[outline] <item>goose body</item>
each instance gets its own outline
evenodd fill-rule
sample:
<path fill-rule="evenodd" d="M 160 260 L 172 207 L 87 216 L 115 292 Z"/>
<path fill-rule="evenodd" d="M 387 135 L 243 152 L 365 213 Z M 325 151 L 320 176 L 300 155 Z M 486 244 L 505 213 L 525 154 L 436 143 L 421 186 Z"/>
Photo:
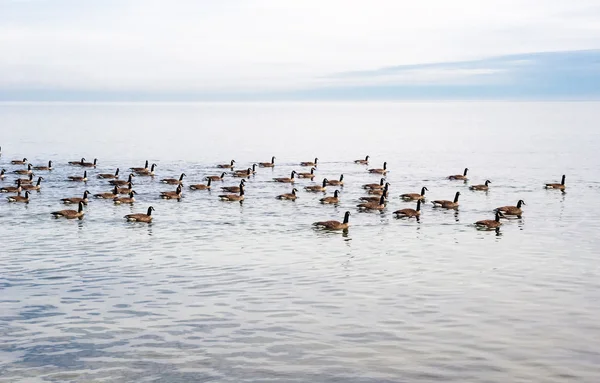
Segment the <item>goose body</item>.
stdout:
<path fill-rule="evenodd" d="M 225 179 L 226 174 L 224 171 L 220 176 L 216 175 L 207 176 L 206 178 L 211 180 L 214 181 L 223 181 L 224 177 Z"/>
<path fill-rule="evenodd" d="M 407 208 L 394 211 L 394 214 L 399 218 L 413 218 L 413 217 L 418 219 L 420 216 L 421 203 L 421 199 L 417 199 L 417 205 L 416 209 Z"/>
<path fill-rule="evenodd" d="M 295 181 L 294 177 L 297 173 L 296 171 L 292 171 L 290 177 L 291 178 L 274 178 L 272 179 L 276 182 L 285 183 L 294 183 Z"/>
<path fill-rule="evenodd" d="M 479 185 L 473 185 L 469 187 L 470 190 L 477 191 L 487 191 L 489 190 L 489 186 L 488 185 L 492 182 L 486 179 L 485 184 Z"/>
<path fill-rule="evenodd" d="M 300 166 L 302 166 L 309 167 L 307 166 L 313 167 L 317 167 L 318 159 L 319 158 L 315 158 L 314 161 L 315 162 L 300 162 Z"/>
<path fill-rule="evenodd" d="M 32 173 L 30 173 L 28 178 L 24 179 L 19 179 L 15 180 L 15 184 L 19 183 L 22 185 L 28 185 L 33 183 L 33 178 L 34 174 Z"/>
<path fill-rule="evenodd" d="M 87 182 L 88 180 L 87 175 L 87 171 L 84 171 L 84 175 L 82 176 L 68 176 L 68 180 L 74 182 Z"/>
<path fill-rule="evenodd" d="M 346 210 L 343 221 L 344 222 L 340 222 L 335 220 L 325 221 L 321 221 L 313 223 L 313 225 L 319 228 L 325 229 L 328 230 L 344 230 L 348 229 L 349 225 L 349 220 L 350 212 Z"/>
<path fill-rule="evenodd" d="M 523 213 L 522 209 L 522 205 L 525 205 L 525 202 L 523 200 L 519 200 L 516 206 L 504 206 L 496 208 L 495 211 L 500 211 L 503 215 L 516 216 L 521 219 Z"/>
<path fill-rule="evenodd" d="M 501 211 L 496 211 L 494 220 L 483 220 L 475 222 L 475 226 L 478 228 L 483 229 L 494 229 L 499 228 L 502 224 L 500 221 L 500 217 L 504 216 L 502 215 Z"/>
<path fill-rule="evenodd" d="M 377 202 L 368 202 L 362 203 L 357 205 L 358 208 L 364 210 L 383 210 L 385 207 L 385 198 L 382 194 L 379 201 Z"/>
<path fill-rule="evenodd" d="M 182 186 L 178 185 L 177 189 L 174 191 L 161 192 L 160 194 L 160 198 L 165 199 L 175 199 L 180 200 L 182 196 Z"/>
<path fill-rule="evenodd" d="M 380 200 L 381 196 L 372 196 L 368 197 L 366 196 L 364 197 L 360 197 L 359 200 L 363 202 L 377 202 Z M 387 203 L 387 199 L 389 195 L 389 194 L 387 190 L 384 190 L 382 196 L 384 196 Z"/>
<path fill-rule="evenodd" d="M 83 196 L 82 198 L 75 197 L 71 198 L 64 198 L 60 201 L 64 204 L 79 204 L 80 202 L 84 204 L 85 205 L 87 205 L 88 201 L 88 197 L 90 193 L 88 190 L 84 191 Z"/>
<path fill-rule="evenodd" d="M 109 199 L 111 200 L 118 196 L 118 187 L 116 186 L 115 185 L 112 192 L 94 194 L 94 197 L 100 199 Z"/>
<path fill-rule="evenodd" d="M 386 182 L 383 189 L 372 189 L 368 190 L 368 194 L 377 195 L 381 195 L 386 194 L 389 190 L 389 186 L 390 184 Z"/>
<path fill-rule="evenodd" d="M 212 180 L 211 178 L 207 178 L 207 184 L 193 184 L 188 187 L 192 190 L 210 190 L 211 186 Z"/>
<path fill-rule="evenodd" d="M 328 181 L 325 177 L 322 182 L 322 185 L 316 185 L 308 186 L 304 187 L 305 190 L 311 192 L 325 192 L 326 190 L 327 185 Z"/>
<path fill-rule="evenodd" d="M 310 172 L 305 172 L 297 173 L 298 178 L 301 178 L 314 179 L 315 176 L 314 171 L 317 169 L 314 167 L 312 167 Z"/>
<path fill-rule="evenodd" d="M 22 160 L 11 160 L 11 164 L 14 165 L 24 165 L 28 164 L 28 162 L 27 158 L 23 158 Z"/>
<path fill-rule="evenodd" d="M 420 195 L 419 193 L 409 193 L 400 195 L 400 198 L 407 201 L 421 200 L 425 200 L 425 191 L 428 191 L 427 187 L 422 187 Z"/>
<path fill-rule="evenodd" d="M 320 199 L 320 202 L 324 204 L 335 204 L 339 203 L 339 190 L 335 190 L 334 192 L 334 196 L 325 197 Z"/>
<path fill-rule="evenodd" d="M 354 161 L 354 163 L 364 165 L 368 165 L 369 159 L 369 155 L 368 155 L 364 158 L 366 159 L 358 159 Z"/>
<path fill-rule="evenodd" d="M 85 167 L 91 167 L 95 168 L 97 165 L 97 159 L 93 159 L 95 160 L 92 162 L 82 162 L 80 165 L 80 166 Z"/>
<path fill-rule="evenodd" d="M 467 168 L 465 168 L 463 174 L 461 175 L 451 175 L 447 178 L 450 180 L 461 180 L 466 181 L 467 179 L 467 173 L 469 169 Z"/>
<path fill-rule="evenodd" d="M 246 170 L 241 171 L 237 171 L 233 173 L 232 174 L 233 177 L 242 178 L 248 178 L 254 174 L 251 167 Z"/>
<path fill-rule="evenodd" d="M 295 188 L 293 188 L 291 192 L 292 193 L 287 193 L 279 195 L 276 197 L 277 199 L 286 200 L 291 200 L 293 201 L 297 199 L 297 194 L 296 194 L 298 190 Z"/>
<path fill-rule="evenodd" d="M 162 179 L 161 182 L 164 183 L 174 185 L 179 185 L 183 183 L 183 178 L 187 175 L 184 173 L 182 173 L 179 179 L 170 178 L 168 179 Z"/>
<path fill-rule="evenodd" d="M 258 164 L 260 168 L 261 167 L 274 167 L 275 163 L 275 156 L 273 156 L 271 160 L 271 162 L 261 162 Z"/>
<path fill-rule="evenodd" d="M 339 180 L 328 180 L 328 185 L 333 186 L 342 186 L 344 185 L 343 180 L 344 176 L 345 175 L 341 174 Z"/>
<path fill-rule="evenodd" d="M 133 185 L 131 182 L 128 182 L 125 187 L 120 187 L 122 188 L 117 187 L 117 193 L 121 195 L 123 195 L 131 193 Z"/>
<path fill-rule="evenodd" d="M 235 161 L 236 160 L 231 160 L 229 164 L 219 164 L 215 167 L 220 168 L 232 169 L 234 167 Z"/>
<path fill-rule="evenodd" d="M 81 160 L 77 161 L 69 161 L 68 163 L 69 165 L 78 166 L 83 166 L 86 160 L 85 158 L 81 158 Z"/>
<path fill-rule="evenodd" d="M 384 187 L 385 182 L 385 178 L 381 178 L 380 183 L 378 184 L 375 183 L 365 184 L 362 186 L 364 189 L 383 189 Z"/>
<path fill-rule="evenodd" d="M 135 172 L 143 172 L 148 171 L 148 168 L 149 162 L 147 159 L 145 162 L 145 166 L 143 167 L 133 167 L 129 168 L 130 171 Z"/>
<path fill-rule="evenodd" d="M 19 193 L 22 191 L 22 187 L 19 181 L 17 184 L 17 186 L 8 186 L 0 188 L 0 192 L 5 193 Z"/>
<path fill-rule="evenodd" d="M 133 214 L 129 214 L 123 217 L 128 221 L 135 222 L 151 223 L 152 219 L 151 213 L 155 210 L 151 205 L 148 209 L 146 214 L 141 213 Z"/>
<path fill-rule="evenodd" d="M 38 177 L 37 183 L 34 185 L 32 184 L 22 185 L 23 190 L 31 191 L 36 190 L 40 190 L 41 188 L 41 181 L 45 178 L 41 177 Z"/>
<path fill-rule="evenodd" d="M 121 186 L 129 184 L 133 183 L 132 182 L 133 177 L 135 177 L 136 176 L 132 173 L 130 173 L 127 180 L 122 180 L 114 179 L 109 181 L 109 184 L 115 186 Z"/>
<path fill-rule="evenodd" d="M 129 194 L 129 196 L 127 197 L 117 197 L 113 198 L 113 202 L 116 204 L 133 204 L 135 201 L 134 195 L 137 194 L 136 192 L 132 190 Z"/>
<path fill-rule="evenodd" d="M 551 183 L 545 184 L 545 188 L 548 189 L 554 189 L 561 190 L 565 190 L 565 183 L 566 177 L 564 174 L 562 177 L 561 183 Z"/>
<path fill-rule="evenodd" d="M 239 193 L 240 194 L 233 194 L 219 195 L 219 198 L 223 201 L 233 201 L 231 202 L 239 201 L 243 201 L 245 192 L 244 191 L 244 187 L 242 183 L 241 185 Z"/>
<path fill-rule="evenodd" d="M 158 165 L 154 163 L 151 166 L 150 170 L 146 169 L 148 168 L 144 168 L 137 170 L 133 170 L 133 172 L 139 176 L 148 176 L 153 177 L 155 174 L 155 167 Z"/>
<path fill-rule="evenodd" d="M 52 161 L 49 161 L 47 166 L 37 166 L 33 167 L 34 170 L 43 171 L 48 171 L 53 170 L 52 163 Z"/>
<path fill-rule="evenodd" d="M 224 191 L 234 193 L 239 193 L 241 189 L 245 184 L 245 180 L 243 178 L 238 186 L 229 186 L 221 187 L 221 190 Z"/>
<path fill-rule="evenodd" d="M 383 168 L 377 168 L 369 169 L 368 172 L 374 174 L 387 174 L 387 162 L 384 162 L 383 164 Z"/>
<path fill-rule="evenodd" d="M 23 203 L 29 203 L 29 198 L 30 194 L 29 191 L 25 191 L 25 195 L 23 196 L 19 195 L 11 196 L 7 197 L 8 202 Z"/>
<path fill-rule="evenodd" d="M 117 168 L 114 174 L 110 174 L 106 173 L 102 174 L 98 174 L 97 177 L 101 179 L 118 179 L 119 177 L 119 168 Z"/>
<path fill-rule="evenodd" d="M 460 194 L 460 192 L 456 192 L 455 197 L 453 201 L 445 200 L 438 200 L 432 201 L 432 203 L 435 207 L 439 207 L 447 209 L 457 209 L 459 205 L 458 201 Z"/>
<path fill-rule="evenodd" d="M 63 210 L 57 211 L 50 213 L 56 218 L 58 218 L 63 217 L 69 219 L 75 219 L 77 218 L 82 219 L 84 215 L 84 213 L 83 209 L 84 203 L 83 202 L 79 202 L 78 210 Z"/>
<path fill-rule="evenodd" d="M 32 174 L 32 170 L 33 168 L 32 164 L 27 164 L 27 169 L 21 169 L 13 171 L 14 174 L 23 175 Z"/>

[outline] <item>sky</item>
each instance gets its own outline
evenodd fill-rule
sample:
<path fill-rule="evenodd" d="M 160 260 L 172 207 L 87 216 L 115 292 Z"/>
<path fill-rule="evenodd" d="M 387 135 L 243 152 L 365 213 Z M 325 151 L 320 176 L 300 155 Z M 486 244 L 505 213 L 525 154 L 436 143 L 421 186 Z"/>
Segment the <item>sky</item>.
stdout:
<path fill-rule="evenodd" d="M 319 99 L 574 99 L 598 99 L 600 93 L 600 0 L 370 0 L 301 0 L 0 0 L 0 101 L 59 101 L 68 100 L 119 101 Z"/>

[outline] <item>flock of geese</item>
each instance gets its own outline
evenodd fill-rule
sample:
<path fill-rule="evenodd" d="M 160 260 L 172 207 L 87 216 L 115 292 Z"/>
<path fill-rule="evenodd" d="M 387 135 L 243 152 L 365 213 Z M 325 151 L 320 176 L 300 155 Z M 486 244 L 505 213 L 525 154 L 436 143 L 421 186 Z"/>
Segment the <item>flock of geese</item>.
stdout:
<path fill-rule="evenodd" d="M 35 166 L 24 159 L 10 160 L 10 165 L 16 168 L 9 170 L 0 169 L 0 181 L 7 186 L 0 187 L 0 192 L 10 194 L 6 199 L 11 203 L 29 203 L 32 191 L 40 191 L 44 177 L 38 176 L 36 180 L 34 172 L 51 172 L 53 168 L 52 160 L 46 165 Z M 212 190 L 215 182 L 222 182 L 229 176 L 241 180 L 237 186 L 219 186 L 224 193 L 218 196 L 221 201 L 240 202 L 244 201 L 246 184 L 256 173 L 258 168 L 275 168 L 275 156 L 270 161 L 257 163 L 243 170 L 235 170 L 236 163 L 234 159 L 228 163 L 216 165 L 221 173 L 204 177 L 205 183 L 187 185 L 190 191 Z M 146 162 L 144 167 L 130 167 L 126 179 L 120 179 L 120 171 L 118 167 L 114 173 L 94 173 L 95 178 L 106 181 L 111 191 L 93 194 L 94 198 L 111 200 L 116 204 L 134 204 L 136 192 L 133 188 L 133 177 L 154 177 L 157 164 Z M 389 197 L 389 183 L 385 180 L 388 172 L 386 161 L 381 168 L 367 168 L 368 173 L 382 176 L 378 183 L 368 183 L 361 186 L 367 195 L 359 198 L 360 202 L 356 208 L 365 211 L 384 211 Z M 293 185 L 291 192 L 275 196 L 279 200 L 295 201 L 300 191 L 295 186 L 298 179 L 315 180 L 319 158 L 312 161 L 301 162 L 297 165 L 311 169 L 305 172 L 292 171 L 288 177 L 272 178 L 273 182 Z M 486 219 L 475 222 L 476 227 L 487 230 L 498 230 L 502 224 L 501 219 L 513 217 L 521 218 L 525 201 L 519 200 L 515 206 L 504 206 L 496 208 L 494 219 Z M 86 189 L 81 197 L 62 198 L 60 202 L 67 205 L 78 205 L 78 210 L 68 209 L 54 211 L 50 214 L 56 218 L 83 219 L 85 213 L 84 208 L 87 204 L 91 193 Z M 402 201 L 416 202 L 415 208 L 400 209 L 393 212 L 396 217 L 419 220 L 422 205 L 425 201 L 425 193 L 428 187 L 422 187 L 420 193 L 406 193 L 399 196 Z M 84 157 L 79 160 L 67 162 L 69 166 L 83 169 L 83 174 L 68 176 L 67 181 L 77 183 L 86 183 L 96 168 L 99 161 L 87 162 Z M 185 172 L 177 178 L 168 178 L 160 179 L 160 183 L 176 186 L 175 190 L 159 192 L 160 198 L 170 200 L 181 200 L 183 193 Z M 305 192 L 313 193 L 326 192 L 329 186 L 344 187 L 344 176 L 340 175 L 339 179 L 331 180 L 324 178 L 320 183 L 303 187 Z M 349 226 L 350 211 L 346 211 L 342 222 L 333 220 L 314 222 L 315 227 L 330 230 L 346 230 Z M 149 205 L 145 213 L 128 214 L 123 218 L 129 221 L 152 223 L 154 207 Z M 460 191 L 457 191 L 453 200 L 437 200 L 431 201 L 435 208 L 456 210 L 459 206 Z M 338 204 L 340 200 L 339 190 L 335 190 L 332 196 L 327 196 L 320 199 L 321 204 Z M 544 188 L 565 191 L 565 174 L 560 183 L 547 183 Z M 468 167 L 460 174 L 447 176 L 449 180 L 467 182 Z M 487 179 L 484 184 L 469 186 L 470 191 L 489 191 L 491 182 Z M 355 160 L 356 165 L 369 166 L 369 155 L 364 158 Z M 13 180 L 14 186 L 9 185 L 9 174 L 18 177 Z"/>

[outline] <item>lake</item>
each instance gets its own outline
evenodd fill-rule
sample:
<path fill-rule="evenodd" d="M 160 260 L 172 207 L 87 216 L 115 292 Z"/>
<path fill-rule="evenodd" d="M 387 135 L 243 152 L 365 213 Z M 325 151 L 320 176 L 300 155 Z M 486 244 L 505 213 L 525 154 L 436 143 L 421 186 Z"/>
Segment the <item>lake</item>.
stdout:
<path fill-rule="evenodd" d="M 0 203 L 0 382 L 485 382 L 595 382 L 600 380 L 600 261 L 600 167 L 600 103 L 469 102 L 403 103 L 0 104 L 0 166 L 8 171 L 0 187 L 14 184 L 12 160 L 26 157 L 36 166 L 54 162 L 53 172 L 35 171 L 44 178 L 41 191 L 32 193 L 30 204 Z M 130 166 L 143 166 L 146 160 L 157 164 L 156 177 L 135 177 L 136 204 L 116 207 L 111 201 L 91 200 L 83 220 L 52 219 L 50 212 L 66 208 L 59 199 L 112 190 L 96 173 L 113 173 L 118 166 L 124 179 Z M 187 186 L 222 172 L 215 166 L 236 159 L 236 170 L 269 160 L 276 155 L 275 168 L 259 168 L 246 187 L 243 204 L 219 201 L 220 186 L 238 185 L 237 177 L 213 183 L 213 191 L 190 191 Z M 358 212 L 358 198 L 366 194 L 361 185 L 381 180 L 366 169 L 380 167 L 387 161 L 390 198 L 384 213 Z M 297 180 L 298 200 L 278 201 L 274 196 L 291 191 L 291 185 L 272 182 L 272 177 L 288 177 L 292 170 L 309 172 L 297 163 L 319 158 L 315 181 Z M 495 207 L 515 204 L 520 199 L 525 201 L 523 218 L 505 221 L 500 231 L 477 231 L 472 222 L 494 218 Z M 401 193 L 419 192 L 423 185 L 429 189 L 420 221 L 395 219 L 393 210 L 416 206 L 398 199 Z M 307 193 L 302 186 L 318 184 L 324 178 L 337 179 L 344 174 L 339 205 L 321 205 L 319 199 L 337 189 L 329 185 L 327 193 Z M 176 189 L 158 180 L 177 176 L 186 173 L 182 201 L 160 200 L 158 192 Z M 346 233 L 314 230 L 312 222 L 342 218 L 350 210 L 350 228 Z M 83 170 L 66 162 L 99 159 L 86 184 L 66 181 L 67 176 L 82 175 Z M 456 190 L 461 192 L 459 211 L 434 210 L 429 200 L 453 198 Z M 127 223 L 123 215 L 145 212 L 151 204 L 155 208 L 153 224 Z M 566 174 L 566 193 L 542 188 L 545 183 L 557 182 Z M 468 166 L 469 182 L 449 181 L 446 176 L 460 173 Z M 488 193 L 470 191 L 467 186 L 492 181 Z M 352 163 L 370 154 L 369 167 Z"/>

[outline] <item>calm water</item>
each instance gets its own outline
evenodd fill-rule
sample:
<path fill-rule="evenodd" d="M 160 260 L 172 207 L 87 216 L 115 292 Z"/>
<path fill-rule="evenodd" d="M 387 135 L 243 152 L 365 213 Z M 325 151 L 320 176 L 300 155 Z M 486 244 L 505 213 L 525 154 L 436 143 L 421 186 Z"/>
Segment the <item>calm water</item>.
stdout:
<path fill-rule="evenodd" d="M 596 382 L 600 380 L 600 272 L 599 263 L 600 103 L 401 103 L 397 104 L 352 104 L 0 105 L 0 166 L 14 170 L 9 160 L 26 157 L 35 164 L 56 163 L 43 185 L 28 206 L 0 202 L 0 382 L 509 382 Z M 272 155 L 278 156 L 275 169 L 261 169 L 248 183 L 244 204 L 219 202 L 219 189 L 209 192 L 185 190 L 182 202 L 159 200 L 158 191 L 175 189 L 157 180 L 187 173 L 186 184 L 200 182 L 205 175 L 220 173 L 214 166 L 235 158 L 241 169 L 256 161 L 269 161 Z M 157 178 L 136 178 L 137 203 L 133 207 L 92 200 L 82 221 L 53 220 L 48 213 L 63 208 L 58 199 L 111 190 L 96 174 L 142 165 L 146 159 L 158 163 Z M 317 201 L 324 196 L 300 191 L 297 202 L 279 201 L 273 197 L 292 188 L 269 180 L 289 175 L 299 161 L 321 159 L 315 182 L 345 174 L 340 206 L 322 206 Z M 388 161 L 391 200 L 385 213 L 359 213 L 355 206 L 363 183 L 380 181 L 352 160 L 371 154 L 371 168 Z M 399 193 L 418 192 L 423 185 L 429 187 L 428 199 L 451 199 L 456 191 L 463 191 L 459 213 L 424 208 L 420 223 L 392 218 L 392 210 L 415 205 L 398 200 Z M 476 220 L 493 218 L 492 209 L 521 199 L 527 202 L 523 219 L 508 221 L 499 233 L 477 231 L 471 224 Z M 346 210 L 352 211 L 349 233 L 321 233 L 310 228 L 315 220 L 341 219 Z M 86 186 L 63 181 L 83 171 L 65 163 L 83 157 L 100 159 Z M 470 184 L 492 180 L 490 193 L 470 192 L 465 184 L 444 179 L 469 167 Z M 131 212 L 145 212 L 150 204 L 156 208 L 153 225 L 125 223 L 123 216 Z M 542 189 L 544 182 L 559 182 L 561 174 L 567 174 L 567 194 Z M 10 185 L 16 176 L 10 174 L 0 185 Z M 227 178 L 223 185 L 237 185 L 238 179 Z"/>

